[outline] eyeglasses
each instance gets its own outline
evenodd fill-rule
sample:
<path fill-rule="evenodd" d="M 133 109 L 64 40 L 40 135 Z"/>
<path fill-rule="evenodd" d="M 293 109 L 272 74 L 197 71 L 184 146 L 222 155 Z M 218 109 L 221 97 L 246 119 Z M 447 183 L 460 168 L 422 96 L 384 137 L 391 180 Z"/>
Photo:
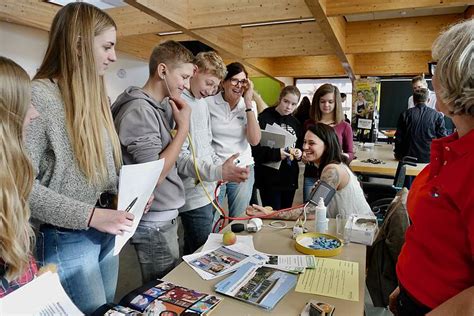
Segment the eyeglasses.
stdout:
<path fill-rule="evenodd" d="M 238 84 L 241 84 L 242 86 L 246 84 L 247 83 L 247 79 L 238 80 L 237 78 L 232 78 L 231 77 L 230 82 L 233 86 L 238 86 Z"/>

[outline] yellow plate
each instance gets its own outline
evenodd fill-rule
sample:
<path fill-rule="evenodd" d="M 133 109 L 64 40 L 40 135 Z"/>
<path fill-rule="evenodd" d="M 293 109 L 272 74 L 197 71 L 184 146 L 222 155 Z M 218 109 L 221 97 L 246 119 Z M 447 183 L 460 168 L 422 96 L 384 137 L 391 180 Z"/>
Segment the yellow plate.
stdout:
<path fill-rule="evenodd" d="M 322 257 L 330 257 L 335 256 L 341 253 L 343 244 L 343 241 L 336 237 L 332 235 L 313 232 L 309 233 L 305 233 L 297 236 L 295 244 L 295 248 L 300 252 L 305 254 L 317 256 Z M 340 245 L 339 247 L 332 249 L 314 249 L 306 246 L 301 243 L 302 240 L 306 238 L 316 238 L 321 236 L 329 239 L 333 239 L 339 241 Z"/>

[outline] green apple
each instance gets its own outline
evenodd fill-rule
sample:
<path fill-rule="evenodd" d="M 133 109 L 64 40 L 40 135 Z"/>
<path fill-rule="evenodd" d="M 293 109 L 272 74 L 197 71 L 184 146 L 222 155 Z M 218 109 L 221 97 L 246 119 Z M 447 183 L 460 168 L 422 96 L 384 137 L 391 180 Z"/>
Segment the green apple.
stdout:
<path fill-rule="evenodd" d="M 231 245 L 236 243 L 237 239 L 237 238 L 234 232 L 230 231 L 226 231 L 223 235 L 223 244 L 226 245 Z"/>

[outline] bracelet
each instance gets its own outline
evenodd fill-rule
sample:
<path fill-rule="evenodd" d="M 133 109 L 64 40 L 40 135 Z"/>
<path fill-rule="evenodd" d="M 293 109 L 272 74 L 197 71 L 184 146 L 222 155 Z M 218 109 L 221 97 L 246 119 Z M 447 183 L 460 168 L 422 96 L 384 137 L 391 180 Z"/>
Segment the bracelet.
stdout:
<path fill-rule="evenodd" d="M 245 112 L 250 112 L 254 110 L 251 108 L 247 108 L 246 107 Z"/>
<path fill-rule="evenodd" d="M 90 227 L 90 224 L 96 208 L 94 206 L 88 222 L 87 227 Z"/>

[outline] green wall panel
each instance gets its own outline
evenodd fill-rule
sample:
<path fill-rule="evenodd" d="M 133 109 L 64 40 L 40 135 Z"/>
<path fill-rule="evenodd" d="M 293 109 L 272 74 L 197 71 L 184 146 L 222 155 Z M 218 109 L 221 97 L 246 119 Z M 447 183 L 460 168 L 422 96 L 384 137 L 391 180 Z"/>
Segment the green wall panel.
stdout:
<path fill-rule="evenodd" d="M 254 88 L 262 97 L 265 102 L 270 106 L 275 105 L 278 100 L 279 94 L 282 88 L 279 81 L 266 77 L 254 77 L 250 78 L 254 84 Z"/>

